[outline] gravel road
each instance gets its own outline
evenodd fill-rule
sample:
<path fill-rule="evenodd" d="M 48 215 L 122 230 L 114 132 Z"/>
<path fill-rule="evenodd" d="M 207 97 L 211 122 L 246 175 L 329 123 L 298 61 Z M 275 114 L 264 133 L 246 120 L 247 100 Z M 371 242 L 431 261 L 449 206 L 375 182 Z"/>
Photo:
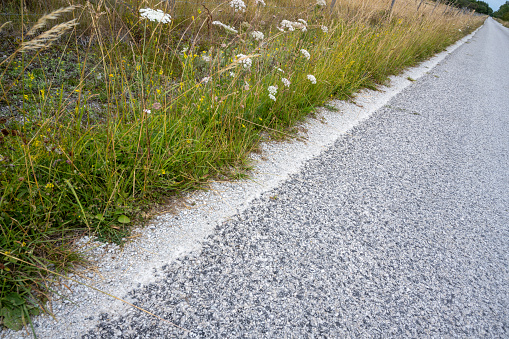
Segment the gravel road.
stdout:
<path fill-rule="evenodd" d="M 457 337 L 509 338 L 509 30 L 489 19 L 469 43 L 463 45 L 430 72 L 394 98 L 385 106 L 336 142 L 334 146 L 308 162 L 302 171 L 252 203 L 248 209 L 223 224 L 208 238 L 200 252 L 189 255 L 165 266 L 157 282 L 131 291 L 129 296 L 136 304 L 185 329 L 180 329 L 135 310 L 130 310 L 120 317 L 101 313 L 99 326 L 85 334 L 83 338 L 164 338 L 173 336 L 206 337 Z"/>

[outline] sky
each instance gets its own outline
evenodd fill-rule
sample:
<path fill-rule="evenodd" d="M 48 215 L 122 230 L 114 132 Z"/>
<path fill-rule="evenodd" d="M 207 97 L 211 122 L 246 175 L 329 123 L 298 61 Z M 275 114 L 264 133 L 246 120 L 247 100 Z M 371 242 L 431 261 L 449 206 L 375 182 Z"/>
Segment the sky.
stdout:
<path fill-rule="evenodd" d="M 505 0 L 482 0 L 488 3 L 489 5 L 493 10 L 493 11 L 497 11 L 501 5 L 502 5 L 507 1 Z"/>

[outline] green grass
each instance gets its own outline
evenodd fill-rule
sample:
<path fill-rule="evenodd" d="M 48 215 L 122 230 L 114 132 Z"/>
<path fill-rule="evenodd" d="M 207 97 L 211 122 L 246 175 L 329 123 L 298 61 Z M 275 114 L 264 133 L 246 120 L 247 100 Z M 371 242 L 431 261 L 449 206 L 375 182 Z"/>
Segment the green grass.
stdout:
<path fill-rule="evenodd" d="M 46 48 L 32 48 L 21 51 L 24 42 L 36 39 L 37 34 L 27 38 L 20 33 L 21 21 L 6 25 L 0 43 L 9 56 L 0 60 L 0 188 L 1 262 L 0 316 L 5 326 L 18 329 L 51 297 L 48 282 L 53 279 L 49 271 L 64 273 L 85 262 L 72 245 L 82 235 L 92 235 L 101 240 L 120 243 L 128 236 L 131 225 L 143 223 L 153 205 L 164 202 L 165 198 L 188 190 L 205 188 L 210 180 L 220 178 L 241 179 L 249 167 L 246 156 L 258 147 L 262 131 L 276 138 L 291 134 L 291 126 L 331 98 L 349 98 L 362 87 L 373 88 L 393 75 L 441 50 L 480 24 L 482 20 L 466 15 L 450 15 L 442 11 L 416 13 L 414 8 L 396 6 L 392 16 L 381 10 L 386 4 L 374 2 L 369 9 L 353 0 L 337 6 L 333 12 L 301 3 L 293 13 L 272 7 L 248 7 L 247 13 L 234 13 L 228 4 L 197 9 L 184 6 L 176 10 L 177 18 L 169 25 L 138 19 L 138 8 L 154 4 L 131 2 L 132 9 L 124 7 L 99 8 L 88 6 L 77 8 L 46 24 L 42 32 L 55 25 L 76 18 L 80 25 L 61 32 L 58 40 Z M 307 20 L 307 31 L 280 32 L 276 27 L 282 19 L 294 20 L 298 18 Z M 210 23 L 209 9 L 213 20 L 220 20 L 240 31 L 236 35 Z M 264 41 L 258 41 L 250 34 L 255 30 L 264 32 Z M 277 86 L 275 101 L 269 97 L 269 86 Z M 21 17 L 27 27 L 34 24 L 33 17 Z M 246 59 L 239 59 L 240 53 L 249 56 L 250 66 L 244 67 Z M 308 50 L 310 57 L 308 61 L 300 49 Z M 287 78 L 291 84 L 287 88 L 281 78 Z M 308 75 L 316 77 L 316 83 L 311 82 Z M 289 4 L 279 0 L 278 6 Z"/>

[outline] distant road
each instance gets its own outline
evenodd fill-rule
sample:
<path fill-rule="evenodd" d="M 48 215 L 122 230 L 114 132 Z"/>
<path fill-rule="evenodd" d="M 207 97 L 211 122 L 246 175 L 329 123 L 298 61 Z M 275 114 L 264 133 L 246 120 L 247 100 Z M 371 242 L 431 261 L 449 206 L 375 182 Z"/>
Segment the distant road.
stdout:
<path fill-rule="evenodd" d="M 509 338 L 509 31 L 490 18 L 470 42 L 463 45 L 427 74 L 394 98 L 391 102 L 337 141 L 333 147 L 307 163 L 303 170 L 278 188 L 254 202 L 250 208 L 222 226 L 204 246 L 201 254 L 170 263 L 161 274 L 160 282 L 133 291 L 130 295 L 138 305 L 191 331 L 185 332 L 135 310 L 118 318 L 103 314 L 97 327 L 84 338 L 165 338 L 175 336 L 237 338 L 374 337 L 427 338 Z"/>

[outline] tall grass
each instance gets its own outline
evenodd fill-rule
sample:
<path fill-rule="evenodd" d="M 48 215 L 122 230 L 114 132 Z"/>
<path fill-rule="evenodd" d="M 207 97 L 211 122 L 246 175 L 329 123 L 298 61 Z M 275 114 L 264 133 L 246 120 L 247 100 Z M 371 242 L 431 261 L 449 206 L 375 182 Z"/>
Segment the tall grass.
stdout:
<path fill-rule="evenodd" d="M 201 188 L 214 178 L 234 178 L 247 167 L 246 156 L 257 147 L 263 135 L 278 137 L 288 134 L 289 128 L 331 97 L 347 99 L 362 87 L 374 88 L 389 76 L 430 56 L 480 25 L 483 19 L 463 14 L 441 4 L 426 3 L 417 10 L 418 3 L 397 1 L 391 13 L 387 10 L 391 1 L 338 0 L 333 9 L 304 1 L 266 0 L 266 6 L 249 0 L 245 12 L 235 11 L 228 2 L 203 2 L 202 6 L 179 2 L 172 8 L 165 2 L 141 1 L 117 1 L 75 2 L 73 6 L 58 10 L 60 2 L 55 0 L 49 8 L 16 6 L 16 2 L 4 6 L 20 14 L 3 27 L 1 45 L 10 53 L 0 60 L 0 170 L 1 278 L 0 301 L 4 326 L 18 329 L 48 297 L 48 271 L 62 272 L 84 262 L 72 244 L 85 233 L 103 240 L 121 242 L 129 233 L 129 225 L 148 219 L 151 206 L 185 190 Z M 159 8 L 172 16 L 172 23 L 153 22 L 140 16 L 140 8 Z M 280 31 L 282 19 L 294 22 L 292 31 Z M 54 10 L 36 21 L 31 14 Z M 234 33 L 214 21 L 219 21 L 238 32 Z"/>

